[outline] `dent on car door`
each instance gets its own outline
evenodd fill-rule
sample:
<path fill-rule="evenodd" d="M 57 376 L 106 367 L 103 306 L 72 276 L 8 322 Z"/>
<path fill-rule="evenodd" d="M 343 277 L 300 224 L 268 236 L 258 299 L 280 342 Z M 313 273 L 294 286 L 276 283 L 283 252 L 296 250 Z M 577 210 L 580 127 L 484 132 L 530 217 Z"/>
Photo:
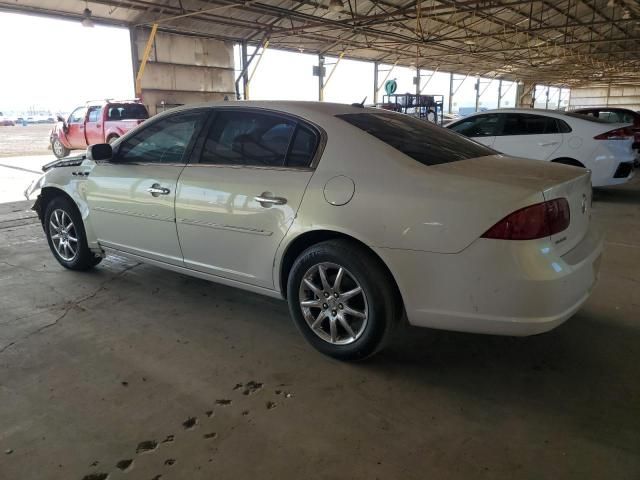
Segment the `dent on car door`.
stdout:
<path fill-rule="evenodd" d="M 501 131 L 496 137 L 493 148 L 505 154 L 540 160 L 550 160 L 554 152 L 559 149 L 563 141 L 563 135 L 555 118 L 542 115 L 519 113 L 506 113 L 503 118 Z"/>
<path fill-rule="evenodd" d="M 87 180 L 87 201 L 90 211 L 90 220 L 99 243 L 103 246 L 182 266 L 183 261 L 175 225 L 175 197 L 177 180 L 184 166 L 186 158 L 207 115 L 207 111 L 200 109 L 168 116 L 149 123 L 147 127 L 122 142 L 115 151 L 113 161 L 100 162 L 95 166 Z"/>
<path fill-rule="evenodd" d="M 176 206 L 177 227 L 186 267 L 263 288 L 273 289 L 273 262 L 278 246 L 294 220 L 305 190 L 313 172 L 310 166 L 320 142 L 320 134 L 317 129 L 298 120 L 278 114 L 248 109 L 230 109 L 217 112 L 211 126 L 201 140 L 200 153 L 184 170 L 179 179 Z"/>

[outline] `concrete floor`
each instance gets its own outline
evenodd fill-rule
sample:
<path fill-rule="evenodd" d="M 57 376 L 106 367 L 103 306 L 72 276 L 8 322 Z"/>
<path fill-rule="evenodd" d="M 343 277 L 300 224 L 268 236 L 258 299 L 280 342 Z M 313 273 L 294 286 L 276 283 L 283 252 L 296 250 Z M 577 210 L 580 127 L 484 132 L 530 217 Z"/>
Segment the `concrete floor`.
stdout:
<path fill-rule="evenodd" d="M 529 338 L 491 337 L 406 328 L 389 349 L 366 363 L 344 364 L 325 358 L 307 346 L 290 321 L 285 303 L 116 258 L 109 258 L 90 274 L 65 271 L 52 258 L 39 225 L 24 203 L 3 205 L 0 223 L 0 479 L 52 479 L 181 479 L 332 478 L 377 479 L 535 479 L 640 478 L 640 180 L 626 187 L 597 192 L 593 218 L 608 234 L 600 281 L 587 305 L 571 320 L 551 333 Z"/>

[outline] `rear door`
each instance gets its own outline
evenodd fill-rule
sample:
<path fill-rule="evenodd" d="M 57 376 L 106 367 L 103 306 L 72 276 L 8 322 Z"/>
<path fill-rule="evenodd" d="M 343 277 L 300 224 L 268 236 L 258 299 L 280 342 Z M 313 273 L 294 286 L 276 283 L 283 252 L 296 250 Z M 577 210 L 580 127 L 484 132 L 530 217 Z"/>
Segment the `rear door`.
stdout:
<path fill-rule="evenodd" d="M 91 106 L 88 110 L 87 120 L 85 126 L 85 134 L 88 145 L 91 145 L 100 143 L 104 143 L 102 115 L 103 113 L 102 107 L 98 106 Z"/>
<path fill-rule="evenodd" d="M 294 220 L 305 190 L 313 172 L 313 164 L 320 142 L 319 130 L 299 119 L 274 112 L 245 108 L 230 108 L 216 111 L 213 122 L 197 147 L 201 152 L 184 170 L 179 180 L 176 207 L 177 229 L 186 267 L 252 285 L 273 289 L 273 262 L 278 246 Z"/>
<path fill-rule="evenodd" d="M 466 118 L 453 124 L 449 128 L 456 132 L 473 139 L 487 146 L 492 147 L 494 143 L 498 129 L 498 124 L 500 117 L 498 114 L 482 114 Z"/>
<path fill-rule="evenodd" d="M 73 149 L 77 149 L 86 148 L 85 125 L 87 113 L 87 107 L 79 107 L 70 114 L 67 124 L 67 131 L 66 136 L 72 150 Z"/>
<path fill-rule="evenodd" d="M 184 167 L 188 155 L 208 113 L 204 108 L 173 114 L 154 121 L 119 144 L 114 155 L 114 161 L 98 162 L 87 179 L 87 198 L 92 226 L 101 245 L 156 260 L 182 266 L 183 259 L 177 235 L 175 219 L 175 204 L 177 180 Z"/>
<path fill-rule="evenodd" d="M 555 118 L 537 114 L 519 113 L 502 113 L 501 132 L 496 135 L 493 148 L 500 152 L 511 155 L 538 160 L 551 160 L 554 154 L 561 146 L 563 142 L 561 127 Z"/>

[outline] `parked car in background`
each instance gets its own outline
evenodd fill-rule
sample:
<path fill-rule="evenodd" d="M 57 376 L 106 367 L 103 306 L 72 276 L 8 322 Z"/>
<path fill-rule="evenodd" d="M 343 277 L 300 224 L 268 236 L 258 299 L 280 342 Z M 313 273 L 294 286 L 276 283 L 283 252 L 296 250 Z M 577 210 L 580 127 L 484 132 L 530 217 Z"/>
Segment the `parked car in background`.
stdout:
<path fill-rule="evenodd" d="M 3 112 L 0 112 L 0 126 L 14 126 L 15 124 L 15 122 L 11 119 L 7 117 L 4 116 Z"/>
<path fill-rule="evenodd" d="M 624 123 L 633 125 L 634 135 L 634 139 L 635 141 L 633 147 L 636 151 L 638 157 L 640 157 L 640 112 L 637 112 L 630 109 L 606 107 L 591 107 L 589 108 L 583 108 L 575 110 L 572 112 L 591 116 L 610 123 Z"/>
<path fill-rule="evenodd" d="M 53 255 L 62 266 L 75 270 L 88 270 L 112 253 L 205 279 L 288 300 L 291 316 L 306 339 L 321 352 L 345 360 L 365 358 L 381 349 L 402 317 L 417 326 L 490 334 L 533 335 L 553 329 L 575 313 L 587 299 L 597 277 L 602 240 L 591 227 L 591 186 L 589 170 L 508 157 L 428 122 L 404 114 L 355 106 L 314 102 L 221 102 L 193 107 L 182 107 L 160 114 L 113 143 L 89 146 L 86 156 L 54 162 L 27 193 L 40 192 L 34 207 L 40 218 Z"/>
<path fill-rule="evenodd" d="M 80 149 L 85 149 L 88 145 L 100 143 L 111 143 L 141 123 L 149 117 L 146 107 L 141 103 L 135 100 L 127 101 L 113 101 L 89 102 L 84 106 L 79 107 L 72 111 L 67 119 L 59 117 L 58 122 L 50 132 L 50 141 L 54 155 L 59 158 L 63 158 L 69 155 L 71 150 Z"/>
<path fill-rule="evenodd" d="M 611 123 L 581 114 L 556 111 L 531 109 L 500 109 L 473 114 L 451 123 L 445 127 L 475 140 L 498 151 L 509 155 L 576 166 L 590 169 L 592 173 L 591 181 L 595 187 L 623 184 L 632 178 L 635 156 L 632 146 L 634 142 L 632 128 L 626 124 Z"/>

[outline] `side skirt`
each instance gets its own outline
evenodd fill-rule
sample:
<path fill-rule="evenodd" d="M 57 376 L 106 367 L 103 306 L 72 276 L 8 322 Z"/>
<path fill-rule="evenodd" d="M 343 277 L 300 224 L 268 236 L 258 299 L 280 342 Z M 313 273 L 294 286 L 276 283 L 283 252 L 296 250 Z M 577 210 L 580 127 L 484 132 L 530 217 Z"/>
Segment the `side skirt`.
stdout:
<path fill-rule="evenodd" d="M 121 256 L 129 259 L 156 266 L 186 275 L 196 277 L 216 283 L 245 290 L 262 295 L 283 300 L 281 293 L 275 290 L 268 289 L 251 285 L 233 280 L 183 267 L 166 263 L 109 247 L 103 247 L 105 253 Z"/>

